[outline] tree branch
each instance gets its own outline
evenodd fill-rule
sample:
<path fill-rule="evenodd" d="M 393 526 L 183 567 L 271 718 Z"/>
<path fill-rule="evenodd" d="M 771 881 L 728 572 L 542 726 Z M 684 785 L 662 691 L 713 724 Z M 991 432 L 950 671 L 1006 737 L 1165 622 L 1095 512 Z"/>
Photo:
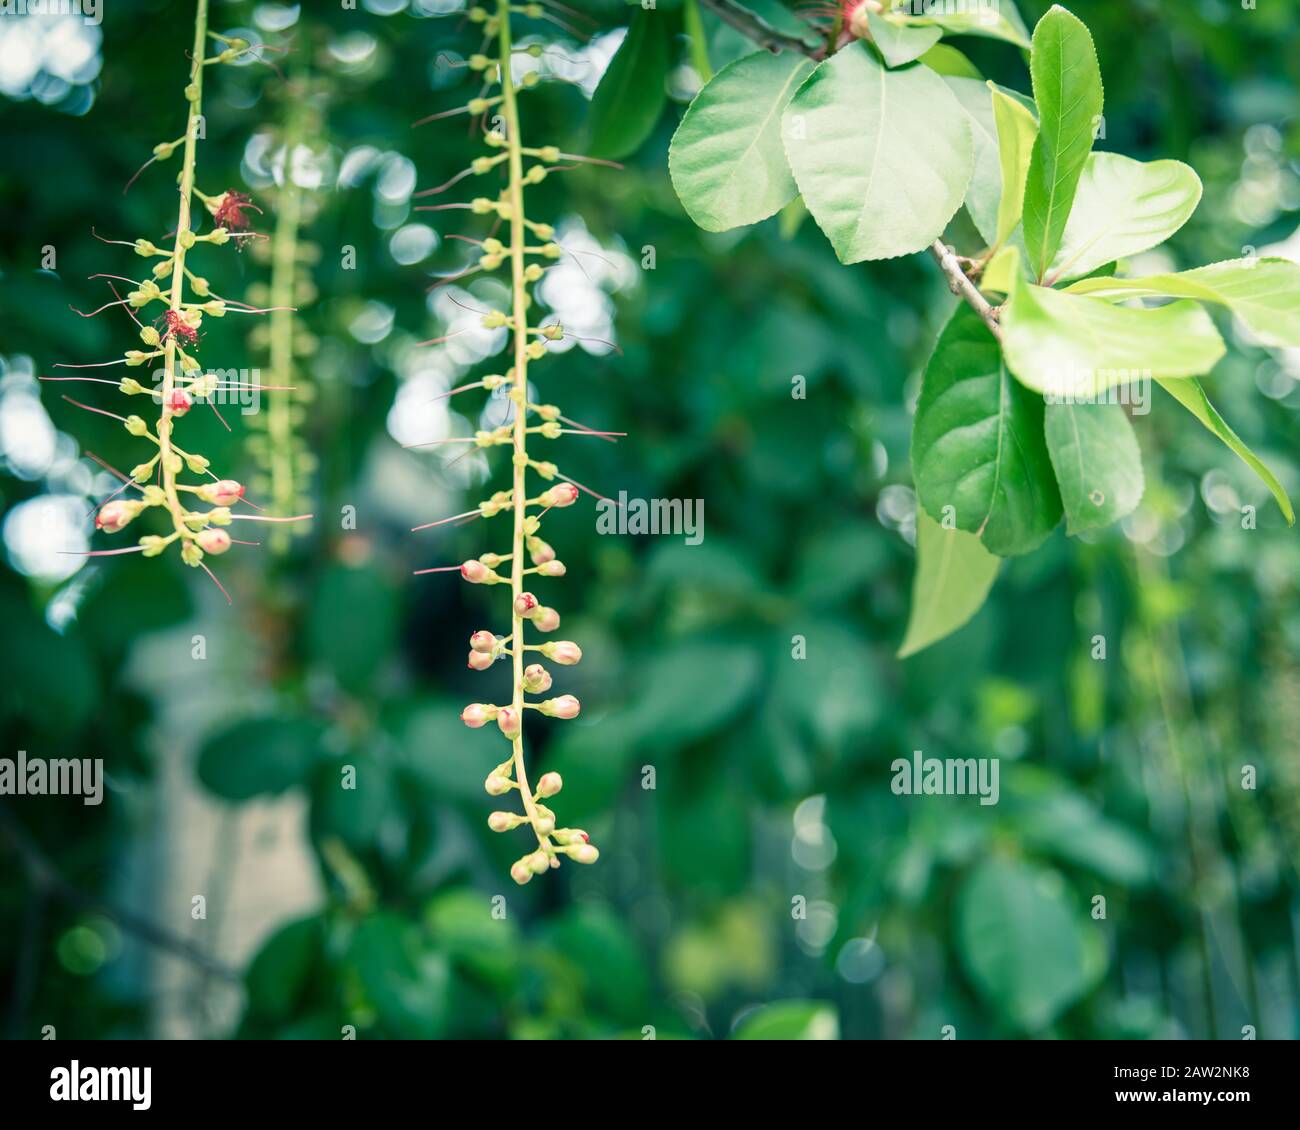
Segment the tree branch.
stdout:
<path fill-rule="evenodd" d="M 774 53 L 784 50 L 792 50 L 814 58 L 821 58 L 819 49 L 805 42 L 802 38 L 779 31 L 760 16 L 732 0 L 701 0 L 702 5 L 712 11 L 722 20 L 760 46 Z"/>
<path fill-rule="evenodd" d="M 976 311 L 995 338 L 1001 343 L 1002 333 L 997 313 L 965 272 L 953 251 L 941 240 L 936 240 L 928 249 L 929 254 L 935 259 L 944 275 L 952 293 L 964 301 Z"/>
<path fill-rule="evenodd" d="M 733 0 L 700 0 L 702 5 L 712 11 L 721 19 L 760 46 L 774 53 L 784 50 L 794 50 L 816 60 L 822 57 L 821 50 L 808 44 L 800 38 L 779 31 L 759 16 Z M 928 249 L 944 275 L 950 290 L 974 309 L 994 336 L 1001 342 L 1001 330 L 996 312 L 965 272 L 955 255 L 941 240 L 936 240 Z"/>

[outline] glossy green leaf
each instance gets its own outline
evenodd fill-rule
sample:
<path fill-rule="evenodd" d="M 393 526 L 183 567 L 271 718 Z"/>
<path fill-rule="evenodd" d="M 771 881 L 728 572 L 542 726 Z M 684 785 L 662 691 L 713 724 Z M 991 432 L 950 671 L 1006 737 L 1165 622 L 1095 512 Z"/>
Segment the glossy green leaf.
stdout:
<path fill-rule="evenodd" d="M 997 138 L 1001 186 L 993 243 L 999 245 L 1005 243 L 1022 219 L 1025 187 L 1030 159 L 1038 128 L 1037 121 L 1032 112 L 1020 102 L 989 83 Z"/>
<path fill-rule="evenodd" d="M 634 152 L 650 135 L 666 102 L 665 84 L 671 60 L 671 40 L 667 19 L 656 9 L 641 9 L 633 16 L 629 30 L 592 96 L 588 119 L 590 135 L 588 151 L 593 156 L 616 159 Z"/>
<path fill-rule="evenodd" d="M 1132 278 L 1095 278 L 1081 280 L 1066 288 L 1068 292 L 1115 299 L 1161 296 L 1190 298 L 1226 306 L 1243 322 L 1262 344 L 1277 347 L 1300 347 L 1300 264 L 1285 259 L 1269 257 L 1225 261 L 1183 272 Z"/>
<path fill-rule="evenodd" d="M 1177 381 L 1159 380 L 1160 385 L 1191 412 L 1201 423 L 1227 446 L 1263 481 L 1275 498 L 1289 525 L 1295 525 L 1295 513 L 1287 492 L 1278 479 L 1238 436 L 1220 415 L 1208 399 L 1199 381 L 1193 380 Z"/>
<path fill-rule="evenodd" d="M 922 65 L 888 71 L 865 45 L 855 44 L 842 50 L 816 68 L 785 109 L 783 135 L 791 168 L 805 203 L 843 263 L 889 258 L 920 251 L 939 236 L 962 202 L 972 174 L 974 155 L 969 125 L 942 77 Z"/>
<path fill-rule="evenodd" d="M 1045 419 L 1045 434 L 1065 513 L 1068 532 L 1072 534 L 1109 525 L 1133 511 L 1141 500 L 1145 484 L 1140 449 L 1132 426 L 1123 407 L 1117 403 L 1047 403 Z"/>
<path fill-rule="evenodd" d="M 1091 153 L 1087 159 L 1061 243 L 1048 273 L 1048 283 L 1087 275 L 1101 266 L 1159 245 L 1180 229 L 1194 211 L 1203 193 L 1200 179 L 1192 168 L 1174 159 L 1142 162 L 1114 153 Z"/>
<path fill-rule="evenodd" d="M 838 1018 L 834 1007 L 823 1002 L 811 1001 L 783 1001 L 764 1006 L 746 1015 L 736 1027 L 733 1038 L 740 1040 L 833 1040 L 839 1037 Z"/>
<path fill-rule="evenodd" d="M 922 509 L 918 508 L 916 546 L 917 560 L 912 592 L 912 605 L 906 632 L 897 654 L 901 660 L 948 636 L 966 624 L 983 605 L 996 577 L 1001 560 L 985 549 L 977 536 L 959 529 L 946 529 L 935 521 Z"/>
<path fill-rule="evenodd" d="M 1039 116 L 1039 132 L 1034 144 L 1026 180 L 1023 227 L 1031 272 L 1040 280 L 1053 260 L 1064 233 L 1078 183 L 1094 140 L 1094 131 L 1102 113 L 1103 95 L 1099 66 L 1092 38 L 1084 24 L 1061 6 L 1055 6 L 1037 23 L 1032 40 L 1031 67 L 1033 93 Z"/>
<path fill-rule="evenodd" d="M 1134 309 L 1093 298 L 1031 285 L 1016 269 L 1012 281 L 1012 292 L 1002 312 L 1003 347 L 1007 365 L 1022 384 L 1039 392 L 1077 401 L 1093 398 L 1109 388 L 1143 378 L 1195 376 L 1209 371 L 1225 352 L 1224 342 L 1206 312 L 1194 302 L 1180 301 L 1155 309 Z"/>
<path fill-rule="evenodd" d="M 437 1039 L 444 1035 L 452 1019 L 450 1003 L 451 974 L 447 958 L 430 947 L 415 927 L 398 915 L 386 912 L 372 915 L 361 922 L 352 936 L 346 960 L 349 971 L 355 978 L 366 1002 L 373 1008 L 385 1034 L 402 1039 Z"/>
<path fill-rule="evenodd" d="M 954 77 L 971 78 L 983 81 L 983 76 L 975 65 L 961 51 L 946 44 L 938 43 L 919 57 L 919 61 L 941 75 Z"/>
<path fill-rule="evenodd" d="M 1061 517 L 1061 506 L 1043 434 L 1043 400 L 1013 379 L 1003 363 L 996 341 L 973 310 L 959 306 L 941 335 L 925 371 L 913 429 L 912 450 L 913 475 L 921 505 L 940 524 L 949 515 L 957 528 L 979 535 L 989 551 L 1002 557 L 1030 552 L 1046 538 Z"/>
<path fill-rule="evenodd" d="M 240 801 L 262 794 L 278 794 L 291 787 L 304 783 L 317 763 L 320 753 L 318 726 L 308 721 L 289 717 L 262 717 L 241 721 L 211 737 L 200 749 L 197 766 L 197 777 L 212 794 L 225 800 Z"/>
<path fill-rule="evenodd" d="M 781 113 L 802 81 L 810 74 L 815 63 L 790 51 L 777 55 L 762 50 L 725 66 L 695 97 L 674 136 L 669 150 L 669 168 L 674 187 L 691 219 L 704 230 L 721 231 L 758 222 L 775 214 L 796 198 L 798 190 L 789 169 L 781 137 Z"/>
<path fill-rule="evenodd" d="M 968 876 L 957 898 L 957 934 L 960 957 L 976 989 L 987 1004 L 1025 1032 L 1039 1032 L 1092 987 L 1104 971 L 1105 959 L 1100 941 L 1084 933 L 1089 924 L 1085 911 L 1067 902 L 1064 880 L 1058 873 L 1016 860 L 988 859 Z"/>
<path fill-rule="evenodd" d="M 313 974 L 318 971 L 324 955 L 325 931 L 323 919 L 317 915 L 292 921 L 278 928 L 262 946 L 250 964 L 245 976 L 249 1010 L 260 1019 L 279 1021 L 289 1018 L 303 998 Z"/>
<path fill-rule="evenodd" d="M 965 205 L 985 244 L 995 243 L 1000 200 L 1002 196 L 1002 178 L 1000 165 L 998 136 L 992 97 L 988 85 L 983 82 L 967 78 L 945 77 L 945 81 L 954 95 L 969 124 L 974 148 L 974 166 L 965 201 Z"/>
<path fill-rule="evenodd" d="M 869 19 L 872 39 L 888 66 L 898 67 L 916 60 L 939 42 L 943 34 L 942 28 L 934 26 L 912 26 L 896 18 L 882 16 Z"/>

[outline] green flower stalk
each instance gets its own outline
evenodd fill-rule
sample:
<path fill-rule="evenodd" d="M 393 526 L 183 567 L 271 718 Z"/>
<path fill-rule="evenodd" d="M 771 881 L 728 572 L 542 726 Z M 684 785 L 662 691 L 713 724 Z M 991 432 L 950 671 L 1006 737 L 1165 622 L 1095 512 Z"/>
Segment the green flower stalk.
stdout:
<path fill-rule="evenodd" d="M 196 184 L 197 143 L 201 134 L 204 70 L 208 65 L 230 63 L 255 50 L 248 42 L 207 31 L 208 0 L 197 0 L 194 39 L 189 80 L 184 92 L 188 108 L 185 132 L 180 138 L 157 145 L 147 165 L 171 158 L 180 148 L 179 203 L 171 245 L 161 247 L 147 239 L 108 241 L 129 246 L 142 258 L 156 260 L 147 278 L 133 283 L 126 296 L 99 309 L 121 306 L 130 312 L 145 348 L 128 350 L 122 360 L 104 363 L 136 367 L 162 359 L 162 378 L 155 390 L 130 377 L 114 382 L 125 395 L 156 395 L 160 411 L 152 428 L 141 415 L 121 416 L 85 405 L 78 406 L 119 420 L 131 435 L 147 440 L 154 450 L 150 458 L 134 467 L 114 496 L 96 511 L 96 528 L 108 533 L 120 532 L 145 510 L 156 508 L 166 511 L 171 532 L 141 537 L 135 547 L 96 552 L 92 555 L 134 552 L 156 557 L 176 542 L 186 564 L 208 570 L 203 558 L 226 553 L 233 541 L 227 529 L 235 520 L 296 521 L 232 512 L 243 499 L 244 487 L 237 481 L 217 478 L 205 456 L 180 447 L 175 438 L 175 423 L 200 402 L 214 400 L 218 394 L 265 387 L 204 372 L 196 358 L 204 317 L 220 318 L 229 313 L 268 313 L 212 293 L 207 280 L 191 270 L 190 255 L 199 245 L 224 246 L 250 237 L 248 212 L 255 209 L 246 195 L 232 190 L 207 195 Z M 196 196 L 212 217 L 212 229 L 199 235 L 191 211 Z M 163 311 L 153 323 L 142 322 L 133 312 L 148 310 L 156 302 Z M 180 481 L 185 470 L 209 480 L 195 484 Z M 209 38 L 221 44 L 221 51 L 206 57 L 204 52 Z M 139 497 L 116 497 L 131 488 Z"/>
<path fill-rule="evenodd" d="M 456 566 L 418 571 L 424 573 L 457 570 L 468 583 L 510 587 L 511 629 L 504 637 L 483 629 L 470 636 L 469 668 L 483 672 L 508 658 L 512 674 L 512 692 L 508 704 L 472 703 L 460 715 L 467 726 L 477 729 L 493 722 L 510 746 L 510 755 L 488 773 L 484 789 L 494 798 L 518 790 L 523 812 L 495 811 L 488 817 L 489 828 L 500 833 L 528 825 L 537 844 L 511 866 L 511 876 L 521 885 L 565 860 L 593 864 L 600 854 L 583 829 L 559 827 L 556 813 L 545 803 L 562 790 L 561 776 L 551 771 L 540 776 L 534 789 L 529 782 L 522 731 L 525 710 L 560 719 L 574 719 L 582 707 L 570 693 L 530 702 L 552 688 L 552 674 L 543 662 L 526 663 L 529 656 L 565 667 L 581 661 L 581 648 L 572 641 L 529 642 L 528 633 L 553 633 L 561 617 L 525 587 L 533 577 L 560 578 L 566 569 L 540 535 L 542 520 L 551 509 L 575 504 L 581 488 L 552 462 L 535 458 L 528 443 L 573 434 L 611 437 L 566 419 L 556 405 L 531 403 L 528 398 L 529 367 L 546 356 L 548 343 L 564 337 L 560 324 L 530 325 L 530 288 L 543 277 L 543 264 L 562 255 L 551 225 L 528 217 L 526 189 L 542 181 L 561 161 L 585 160 L 550 146 L 525 146 L 511 64 L 517 54 L 541 55 L 541 46 L 516 47 L 512 41 L 511 13 L 539 19 L 540 5 L 522 8 L 500 0 L 494 13 L 476 6 L 467 13 L 495 46 L 495 56 L 473 54 L 467 65 L 501 93 L 479 96 L 460 108 L 433 117 L 465 112 L 479 117 L 495 107 L 502 125 L 484 133 L 488 152 L 436 193 L 468 177 L 504 170 L 507 184 L 495 198 L 480 195 L 463 207 L 507 225 L 507 238 L 484 237 L 475 270 L 510 272 L 510 312 L 491 310 L 483 315 L 482 326 L 510 330 L 514 362 L 508 371 L 462 387 L 504 391 L 514 409 L 512 422 L 465 439 L 481 448 L 507 446 L 512 454 L 512 484 L 465 514 L 416 528 L 421 530 L 460 518 L 511 515 L 512 537 L 506 552 L 490 552 Z M 537 84 L 537 73 L 527 73 L 519 83 L 523 90 Z M 530 476 L 548 483 L 530 497 Z"/>

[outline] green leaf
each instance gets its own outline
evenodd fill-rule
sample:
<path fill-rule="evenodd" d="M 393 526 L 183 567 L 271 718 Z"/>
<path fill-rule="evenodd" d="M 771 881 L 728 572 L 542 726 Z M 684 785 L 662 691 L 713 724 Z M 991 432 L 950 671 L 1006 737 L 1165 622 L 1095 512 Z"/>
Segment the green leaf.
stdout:
<path fill-rule="evenodd" d="M 325 930 L 323 921 L 318 915 L 289 922 L 277 930 L 263 945 L 250 964 L 245 977 L 249 1009 L 260 1018 L 275 1021 L 287 1020 L 297 1009 L 302 1000 L 307 986 L 324 955 Z"/>
<path fill-rule="evenodd" d="M 969 126 L 942 77 L 919 65 L 891 71 L 882 66 L 864 44 L 854 44 L 842 50 L 816 68 L 785 109 L 783 135 L 790 165 L 806 205 L 844 263 L 890 258 L 919 251 L 939 236 L 962 202 L 973 172 L 974 152 Z"/>
<path fill-rule="evenodd" d="M 1067 901 L 1060 874 L 1016 860 L 989 859 L 967 877 L 957 900 L 957 933 L 960 956 L 975 987 L 985 1002 L 1025 1031 L 1039 1032 L 1092 987 L 1104 970 L 1105 958 L 1099 942 L 1085 934 L 1080 921 L 1085 917 Z"/>
<path fill-rule="evenodd" d="M 975 65 L 959 50 L 946 44 L 938 43 L 919 57 L 919 61 L 941 75 L 955 77 L 971 78 L 983 81 L 983 76 Z"/>
<path fill-rule="evenodd" d="M 262 794 L 277 794 L 306 780 L 316 765 L 320 749 L 318 726 L 306 720 L 287 717 L 263 717 L 241 721 L 209 738 L 200 750 L 197 765 L 197 777 L 212 794 L 225 800 L 240 801 Z"/>
<path fill-rule="evenodd" d="M 653 130 L 666 101 L 665 81 L 669 70 L 671 40 L 666 15 L 654 9 L 641 9 L 633 16 L 629 30 L 592 96 L 588 119 L 590 135 L 588 151 L 593 156 L 615 159 L 628 155 L 641 146 Z"/>
<path fill-rule="evenodd" d="M 1030 552 L 1046 538 L 1061 516 L 1061 505 L 1043 437 L 1043 401 L 1010 377 L 993 336 L 974 312 L 964 305 L 958 307 L 941 335 L 925 371 L 913 429 L 912 458 L 914 480 L 922 507 L 941 525 L 949 506 L 956 528 L 980 535 L 987 549 L 1001 557 Z"/>
<path fill-rule="evenodd" d="M 832 1005 L 815 1001 L 783 1001 L 764 1006 L 744 1016 L 733 1033 L 733 1038 L 740 1040 L 835 1040 L 839 1038 L 838 1014 Z"/>
<path fill-rule="evenodd" d="M 1295 525 L 1295 514 L 1287 492 L 1276 477 L 1222 418 L 1208 399 L 1199 380 L 1169 381 L 1158 378 L 1158 383 L 1181 403 L 1210 431 L 1234 452 L 1263 481 L 1275 498 L 1289 525 Z"/>
<path fill-rule="evenodd" d="M 945 81 L 954 95 L 969 124 L 974 148 L 974 161 L 972 177 L 966 193 L 965 205 L 981 236 L 989 246 L 995 242 L 1000 201 L 1002 194 L 1002 178 L 999 159 L 999 145 L 992 98 L 988 86 L 983 82 L 967 78 L 946 77 Z"/>
<path fill-rule="evenodd" d="M 1057 399 L 1090 400 L 1109 388 L 1141 378 L 1195 376 L 1209 371 L 1225 352 L 1224 342 L 1205 311 L 1194 302 L 1180 301 L 1155 309 L 1136 309 L 1114 305 L 1104 300 L 1031 285 L 1017 269 L 1013 271 L 1012 292 L 1001 316 L 1005 361 L 1020 383 Z"/>
<path fill-rule="evenodd" d="M 1067 292 L 1116 299 L 1162 296 L 1190 298 L 1227 306 L 1263 344 L 1275 347 L 1300 347 L 1300 264 L 1285 259 L 1269 257 L 1260 259 L 1241 259 L 1225 261 L 1179 273 L 1171 273 L 1135 278 L 1094 278 L 1081 280 L 1066 288 Z"/>
<path fill-rule="evenodd" d="M 1143 497 L 1144 477 L 1139 446 L 1128 416 L 1119 404 L 1062 402 L 1047 404 L 1045 422 L 1047 445 L 1055 471 L 1070 535 L 1108 525 L 1132 512 Z"/>
<path fill-rule="evenodd" d="M 691 219 L 704 230 L 720 231 L 755 223 L 774 215 L 797 197 L 797 190 L 781 140 L 781 113 L 815 63 L 790 51 L 777 55 L 760 51 L 727 65 L 702 89 L 688 109 L 673 137 L 669 152 L 669 170 L 675 190 Z"/>
<path fill-rule="evenodd" d="M 427 946 L 414 926 L 396 914 L 384 912 L 372 915 L 361 922 L 351 940 L 346 962 L 369 1004 L 373 1007 L 386 1034 L 400 1039 L 437 1039 L 444 1036 L 452 1019 L 450 1004 L 451 974 L 447 958 Z"/>
<path fill-rule="evenodd" d="M 1103 96 L 1100 72 L 1092 39 L 1085 25 L 1061 6 L 1054 6 L 1039 22 L 1034 31 L 1030 65 L 1034 98 L 1039 114 L 1039 132 L 1034 144 L 1026 181 L 1024 208 L 1024 231 L 1030 266 L 1036 278 L 1042 279 L 1061 242 L 1078 183 L 1093 142 L 1095 128 L 1102 112 Z"/>
<path fill-rule="evenodd" d="M 961 530 L 944 528 L 918 507 L 916 548 L 917 562 L 912 595 L 912 605 L 906 632 L 896 656 L 903 659 L 950 635 L 966 624 L 983 605 L 996 577 L 1001 560 L 986 550 L 976 536 Z"/>
<path fill-rule="evenodd" d="M 1048 283 L 1084 276 L 1106 264 L 1159 245 L 1182 227 L 1198 205 L 1202 192 L 1200 179 L 1192 168 L 1175 160 L 1142 162 L 1114 153 L 1091 153 L 1087 159 L 1064 234 L 1048 274 Z"/>
<path fill-rule="evenodd" d="M 942 29 L 935 26 L 912 26 L 896 18 L 882 16 L 869 20 L 872 39 L 888 66 L 892 68 L 901 66 L 916 60 L 937 44 L 943 35 Z"/>
<path fill-rule="evenodd" d="M 991 97 L 997 134 L 1001 188 L 993 243 L 1000 246 L 1008 239 L 1022 219 L 1026 179 L 1032 151 L 1039 126 L 1032 112 L 1016 99 L 990 84 Z"/>

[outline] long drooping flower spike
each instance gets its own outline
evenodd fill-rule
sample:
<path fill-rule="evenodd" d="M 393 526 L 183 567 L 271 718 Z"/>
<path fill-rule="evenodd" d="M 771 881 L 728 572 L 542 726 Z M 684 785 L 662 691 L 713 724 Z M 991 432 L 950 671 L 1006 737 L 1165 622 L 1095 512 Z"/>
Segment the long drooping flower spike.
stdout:
<path fill-rule="evenodd" d="M 520 885 L 568 860 L 593 864 L 600 854 L 583 829 L 561 827 L 548 802 L 562 790 L 561 776 L 548 771 L 530 786 L 522 733 L 525 710 L 560 719 L 575 719 L 582 707 L 571 693 L 532 701 L 552 688 L 552 672 L 540 660 L 563 667 L 579 663 L 583 653 L 573 641 L 528 642 L 528 633 L 550 634 L 560 627 L 560 614 L 525 588 L 526 579 L 563 577 L 566 568 L 540 534 L 543 517 L 552 509 L 574 505 L 581 489 L 552 462 L 537 459 L 528 446 L 530 439 L 554 440 L 569 434 L 615 441 L 622 433 L 597 430 L 568 419 L 556 405 L 532 403 L 528 397 L 530 366 L 547 356 L 548 344 L 566 336 L 559 323 L 529 324 L 530 288 L 543 277 L 544 267 L 563 254 L 551 225 L 529 217 L 525 201 L 527 189 L 567 163 L 587 160 L 552 145 L 524 145 L 517 94 L 540 81 L 536 72 L 523 73 L 516 86 L 511 60 L 522 50 L 537 58 L 541 45 L 516 48 L 512 40 L 511 15 L 554 19 L 538 4 L 521 5 L 499 0 L 494 11 L 477 5 L 466 13 L 496 51 L 470 55 L 467 70 L 482 79 L 484 90 L 464 105 L 423 118 L 420 124 L 464 113 L 478 120 L 491 111 L 499 116 L 500 128 L 484 128 L 485 153 L 459 174 L 421 195 L 436 195 L 472 178 L 504 170 L 506 185 L 497 195 L 426 207 L 439 210 L 458 208 L 493 219 L 493 228 L 481 238 L 461 237 L 478 250 L 471 270 L 509 272 L 510 310 L 474 310 L 484 328 L 510 331 L 514 364 L 503 374 L 494 374 L 452 390 L 447 396 L 477 388 L 506 397 L 512 412 L 507 422 L 467 437 L 435 440 L 424 446 L 463 443 L 486 449 L 500 446 L 511 449 L 512 486 L 479 503 L 475 510 L 415 527 L 418 531 L 453 522 L 510 515 L 513 534 L 508 551 L 487 553 L 459 565 L 418 570 L 420 574 L 458 571 L 467 583 L 508 587 L 511 609 L 508 635 L 481 628 L 469 638 L 468 667 L 481 673 L 506 660 L 512 674 L 512 690 L 508 704 L 472 703 L 460 715 L 467 727 L 478 729 L 494 722 L 511 753 L 486 775 L 485 790 L 493 798 L 518 790 L 523 812 L 494 811 L 487 820 L 492 831 L 503 832 L 528 825 L 537 843 L 511 866 L 511 875 Z M 543 480 L 536 494 L 530 496 L 530 475 Z M 451 334 L 425 344 L 439 344 Z"/>
<path fill-rule="evenodd" d="M 201 128 L 205 67 L 234 62 L 261 49 L 245 41 L 208 31 L 208 0 L 197 0 L 189 80 L 184 90 L 188 118 L 182 137 L 156 145 L 148 165 L 169 160 L 180 150 L 179 205 L 169 245 L 160 246 L 148 239 L 102 241 L 129 245 L 139 257 L 154 262 L 143 280 L 114 275 L 100 276 L 131 284 L 129 292 L 101 309 L 122 305 L 135 323 L 143 349 L 128 349 L 121 360 L 67 368 L 120 364 L 133 368 L 161 360 L 161 380 L 152 388 L 127 375 L 115 384 L 123 394 L 152 396 L 158 403 L 158 417 L 152 425 L 139 415 L 121 416 L 85 405 L 79 406 L 120 420 L 130 434 L 145 440 L 154 448 L 151 456 L 131 469 L 129 479 L 139 497 L 111 500 L 97 511 L 96 526 L 105 533 L 119 533 L 150 508 L 167 512 L 170 532 L 141 536 L 136 547 L 145 556 L 158 556 L 175 542 L 186 564 L 208 570 L 203 558 L 224 554 L 234 542 L 224 528 L 240 516 L 231 509 L 246 501 L 242 484 L 215 476 L 206 457 L 177 445 L 175 422 L 205 401 L 220 415 L 215 402 L 227 391 L 269 388 L 249 381 L 232 381 L 203 370 L 198 358 L 204 320 L 234 313 L 262 314 L 266 311 L 214 295 L 206 279 L 193 271 L 190 254 L 201 246 L 239 246 L 241 239 L 252 237 L 251 223 L 258 210 L 247 195 L 232 189 L 207 195 L 196 184 L 196 157 Z M 197 197 L 213 221 L 209 230 L 200 235 L 191 208 Z M 181 481 L 184 471 L 204 479 L 198 485 Z M 205 54 L 210 39 L 221 46 L 215 54 Z M 163 309 L 149 321 L 155 302 Z"/>

